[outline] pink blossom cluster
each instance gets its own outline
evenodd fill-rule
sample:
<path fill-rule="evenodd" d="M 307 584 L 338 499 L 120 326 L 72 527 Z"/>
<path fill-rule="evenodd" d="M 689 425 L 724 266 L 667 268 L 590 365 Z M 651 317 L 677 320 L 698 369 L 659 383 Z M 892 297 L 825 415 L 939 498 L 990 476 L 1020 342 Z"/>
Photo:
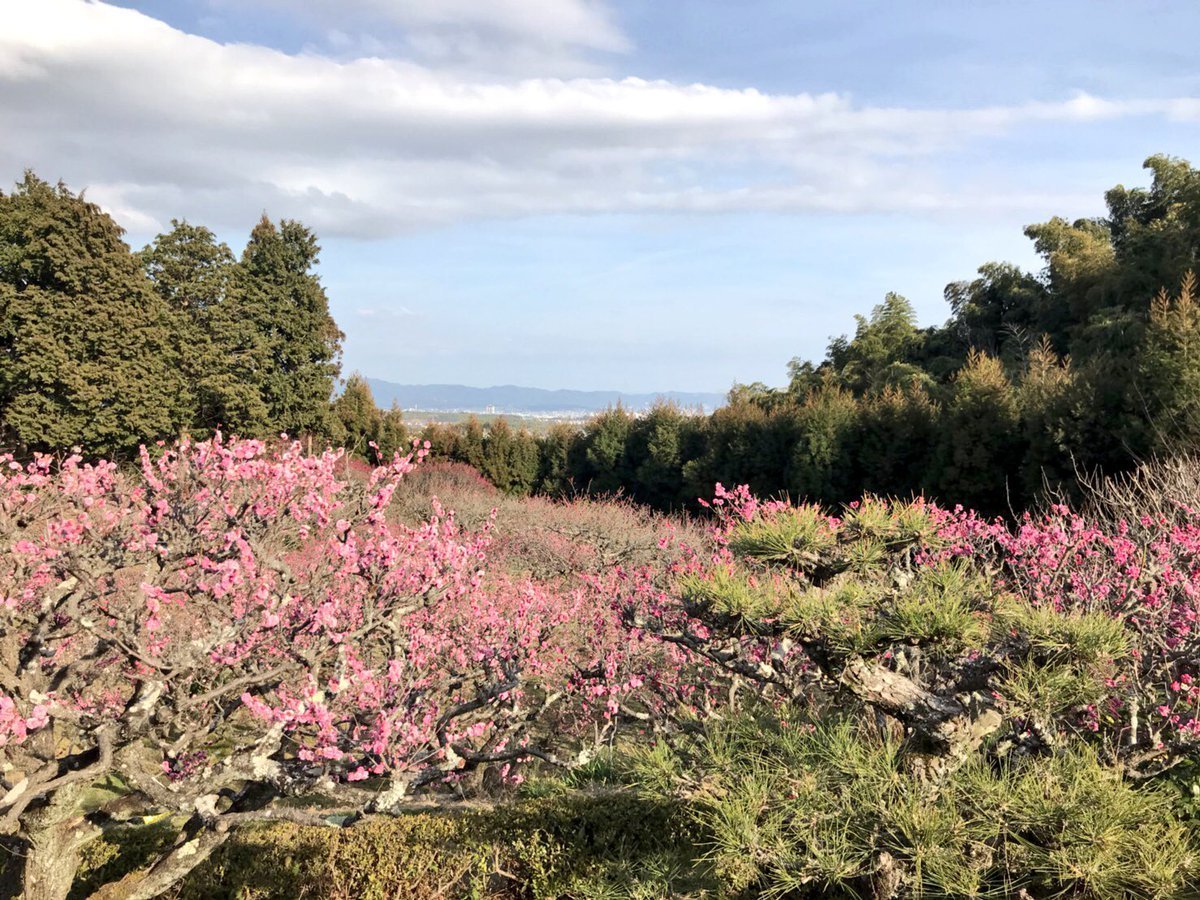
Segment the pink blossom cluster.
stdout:
<path fill-rule="evenodd" d="M 221 754 L 229 729 L 257 728 L 246 750 L 293 772 L 359 781 L 384 774 L 418 786 L 484 763 L 515 765 L 532 757 L 550 758 L 585 735 L 608 734 L 627 711 L 636 717 L 653 705 L 640 699 L 672 654 L 648 639 L 629 638 L 605 579 L 562 585 L 510 578 L 489 571 L 490 529 L 469 532 L 435 502 L 429 521 L 413 527 L 394 522 L 387 512 L 399 481 L 428 450 L 427 444 L 357 477 L 342 478 L 341 452 L 305 453 L 300 444 L 217 438 L 145 450 L 135 472 L 80 459 L 0 460 L 0 536 L 8 550 L 0 564 L 4 683 L 0 684 L 0 745 L 27 747 L 24 770 L 53 764 L 54 743 L 34 746 L 28 736 L 47 727 L 76 747 L 113 739 L 156 747 L 172 782 L 200 781 L 233 764 Z"/>
<path fill-rule="evenodd" d="M 1146 516 L 1134 523 L 1119 521 L 1110 526 L 1091 521 L 1060 504 L 1040 516 L 1025 514 L 1015 526 L 987 520 L 960 508 L 941 512 L 941 535 L 950 542 L 948 553 L 978 559 L 993 568 L 998 585 L 1038 604 L 1047 604 L 1060 611 L 1100 611 L 1124 622 L 1131 638 L 1135 670 L 1113 685 L 1114 693 L 1100 719 L 1125 732 L 1137 727 L 1133 711 L 1140 711 L 1143 733 L 1123 735 L 1126 741 L 1149 738 L 1156 743 L 1200 737 L 1200 705 L 1193 679 L 1200 675 L 1200 516 L 1188 514 L 1171 518 Z"/>

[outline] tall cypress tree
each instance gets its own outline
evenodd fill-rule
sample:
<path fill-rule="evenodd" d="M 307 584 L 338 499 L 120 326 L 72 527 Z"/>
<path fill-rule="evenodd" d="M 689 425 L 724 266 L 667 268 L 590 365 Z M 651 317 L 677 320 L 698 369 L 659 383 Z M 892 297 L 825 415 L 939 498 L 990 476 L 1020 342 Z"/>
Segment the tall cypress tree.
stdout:
<path fill-rule="evenodd" d="M 234 275 L 228 309 L 249 365 L 247 375 L 258 388 L 266 410 L 270 431 L 330 435 L 332 426 L 330 401 L 339 367 L 342 334 L 330 314 L 328 300 L 315 270 L 320 249 L 313 233 L 299 222 L 284 220 L 277 226 L 264 216 L 254 228 Z"/>
<path fill-rule="evenodd" d="M 208 228 L 173 219 L 171 230 L 159 236 L 138 254 L 154 286 L 175 319 L 180 348 L 181 372 L 195 401 L 189 426 L 203 433 L 219 427 L 236 434 L 260 434 L 269 430 L 268 412 L 254 378 L 254 354 L 260 343 L 253 331 L 240 321 L 229 299 L 236 268 L 233 253 Z"/>
<path fill-rule="evenodd" d="M 0 194 L 0 425 L 0 442 L 24 450 L 54 450 L 79 445 L 89 454 L 120 455 L 131 453 L 140 442 L 172 436 L 188 419 L 192 400 L 180 372 L 171 314 L 123 240 L 123 230 L 101 209 L 60 184 L 55 187 L 28 172 L 11 195 Z"/>

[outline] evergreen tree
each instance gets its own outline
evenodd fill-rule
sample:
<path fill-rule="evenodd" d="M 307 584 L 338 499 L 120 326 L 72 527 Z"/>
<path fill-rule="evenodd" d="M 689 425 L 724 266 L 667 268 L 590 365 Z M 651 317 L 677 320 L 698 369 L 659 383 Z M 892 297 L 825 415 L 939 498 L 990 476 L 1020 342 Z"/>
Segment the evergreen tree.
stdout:
<path fill-rule="evenodd" d="M 797 437 L 791 457 L 788 473 L 788 488 L 794 497 L 834 504 L 849 499 L 856 481 L 853 460 L 853 438 L 858 425 L 858 404 L 853 395 L 830 380 L 821 388 L 808 396 L 797 412 Z"/>
<path fill-rule="evenodd" d="M 330 314 L 327 296 L 313 270 L 318 261 L 319 246 L 313 233 L 297 221 L 283 220 L 278 227 L 265 216 L 254 228 L 235 272 L 229 306 L 233 321 L 239 325 L 238 343 L 252 362 L 249 376 L 258 389 L 267 410 L 270 429 L 296 435 L 306 433 L 328 436 L 332 427 L 330 401 L 339 368 L 341 333 Z"/>
<path fill-rule="evenodd" d="M 235 272 L 235 259 L 227 245 L 218 242 L 209 229 L 173 219 L 171 230 L 159 236 L 138 255 L 158 295 L 164 299 L 175 321 L 181 373 L 195 402 L 189 426 L 204 433 L 219 428 L 238 434 L 264 434 L 272 430 L 268 411 L 256 382 L 253 348 L 259 344 L 254 333 L 247 333 L 247 323 L 240 322 L 228 299 Z"/>
<path fill-rule="evenodd" d="M 1071 398 L 1074 391 L 1074 374 L 1069 360 L 1063 360 L 1055 353 L 1047 338 L 1030 353 L 1024 375 L 1017 389 L 1021 425 L 1027 450 L 1023 468 L 1024 499 L 1031 500 L 1044 486 L 1059 490 L 1070 489 L 1073 472 L 1065 425 L 1069 418 Z"/>
<path fill-rule="evenodd" d="M 512 478 L 510 492 L 523 496 L 532 492 L 536 487 L 540 471 L 539 446 L 536 437 L 524 428 L 514 434 L 511 444 L 509 467 Z"/>
<path fill-rule="evenodd" d="M 1161 453 L 1196 447 L 1200 442 L 1200 300 L 1194 275 L 1190 272 L 1184 275 L 1178 295 L 1173 298 L 1163 289 L 1153 303 L 1144 344 L 1138 364 L 1138 392 L 1146 407 L 1151 452 Z"/>
<path fill-rule="evenodd" d="M 576 482 L 592 492 L 606 494 L 628 490 L 632 483 L 633 471 L 625 448 L 632 428 L 633 418 L 624 408 L 619 405 L 594 416 L 585 427 L 582 442 L 582 458 L 577 461 L 582 467 L 575 472 Z"/>
<path fill-rule="evenodd" d="M 514 482 L 514 475 L 512 464 L 514 435 L 505 417 L 499 417 L 492 422 L 484 440 L 480 470 L 498 489 L 507 493 L 513 492 Z"/>
<path fill-rule="evenodd" d="M 390 461 L 397 452 L 403 454 L 409 451 L 408 434 L 401 408 L 394 402 L 392 407 L 382 413 L 378 441 L 378 452 L 380 461 Z"/>
<path fill-rule="evenodd" d="M 378 444 L 382 435 L 383 415 L 377 406 L 366 379 L 358 373 L 353 373 L 347 380 L 343 391 L 333 402 L 334 433 L 335 443 L 339 443 L 352 453 L 370 461 L 375 461 L 376 454 L 371 448 L 372 443 Z"/>
<path fill-rule="evenodd" d="M 675 404 L 659 403 L 635 423 L 631 444 L 631 457 L 635 465 L 635 495 L 639 500 L 660 509 L 668 509 L 682 502 L 683 434 L 687 417 Z"/>
<path fill-rule="evenodd" d="M 454 458 L 482 471 L 484 462 L 484 445 L 485 437 L 483 427 L 476 416 L 471 415 L 459 433 L 457 441 L 453 451 Z"/>
<path fill-rule="evenodd" d="M 570 458 L 573 447 L 580 438 L 580 430 L 566 423 L 559 422 L 552 425 L 538 440 L 539 469 L 536 488 L 539 493 L 555 496 L 566 496 L 572 491 Z"/>
<path fill-rule="evenodd" d="M 893 497 L 907 497 L 919 491 L 925 480 L 938 442 L 939 407 L 922 384 L 918 383 L 902 387 L 891 387 L 859 404 L 857 426 L 852 440 L 857 464 L 858 482 L 851 487 L 850 495 L 865 493 Z"/>
<path fill-rule="evenodd" d="M 191 418 L 192 399 L 180 371 L 174 318 L 122 238 L 123 232 L 100 208 L 59 184 L 56 188 L 28 173 L 12 194 L 0 194 L 0 357 L 4 362 L 0 376 L 0 442 L 25 450 L 56 450 L 78 445 L 89 454 L 128 455 L 141 443 L 170 437 Z"/>
<path fill-rule="evenodd" d="M 1019 434 L 1018 408 L 1014 390 L 999 361 L 993 357 L 975 350 L 954 382 L 952 396 L 944 411 L 940 425 L 941 442 L 938 463 L 933 473 L 935 492 L 947 503 L 960 504 L 994 514 L 1009 510 L 1010 489 L 1018 485 L 1017 477 L 1023 455 Z"/>

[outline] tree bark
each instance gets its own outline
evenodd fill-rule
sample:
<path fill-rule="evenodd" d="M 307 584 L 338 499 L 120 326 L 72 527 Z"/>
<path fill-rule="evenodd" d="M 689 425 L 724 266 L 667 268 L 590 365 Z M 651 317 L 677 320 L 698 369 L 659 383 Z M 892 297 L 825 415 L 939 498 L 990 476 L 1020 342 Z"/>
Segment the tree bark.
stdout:
<path fill-rule="evenodd" d="M 101 830 L 85 820 L 79 810 L 79 804 L 86 786 L 72 785 L 59 789 L 45 806 L 27 813 L 23 818 L 22 838 L 26 845 L 22 881 L 22 897 L 26 900 L 65 900 L 71 890 L 80 861 L 80 852 L 83 846 L 100 835 Z"/>
<path fill-rule="evenodd" d="M 146 869 L 131 873 L 120 880 L 106 885 L 92 895 L 91 900 L 153 900 L 181 880 L 204 861 L 229 838 L 230 832 L 225 829 L 202 827 L 196 833 L 183 835 L 180 842 Z"/>

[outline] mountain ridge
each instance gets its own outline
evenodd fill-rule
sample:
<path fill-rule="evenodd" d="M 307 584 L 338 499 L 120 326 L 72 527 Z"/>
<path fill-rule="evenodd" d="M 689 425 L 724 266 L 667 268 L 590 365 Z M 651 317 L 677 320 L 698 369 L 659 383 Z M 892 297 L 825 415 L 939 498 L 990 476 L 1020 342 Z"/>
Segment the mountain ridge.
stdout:
<path fill-rule="evenodd" d="M 660 400 L 676 403 L 685 408 L 699 407 L 706 413 L 725 403 L 725 395 L 716 393 L 672 391 L 638 393 L 615 391 L 592 391 L 536 388 L 513 385 L 478 387 L 454 384 L 429 384 L 421 385 L 401 384 L 375 378 L 366 378 L 378 405 L 385 408 L 397 404 L 401 409 L 468 412 L 542 413 L 596 413 L 618 403 L 636 413 L 647 409 Z"/>

